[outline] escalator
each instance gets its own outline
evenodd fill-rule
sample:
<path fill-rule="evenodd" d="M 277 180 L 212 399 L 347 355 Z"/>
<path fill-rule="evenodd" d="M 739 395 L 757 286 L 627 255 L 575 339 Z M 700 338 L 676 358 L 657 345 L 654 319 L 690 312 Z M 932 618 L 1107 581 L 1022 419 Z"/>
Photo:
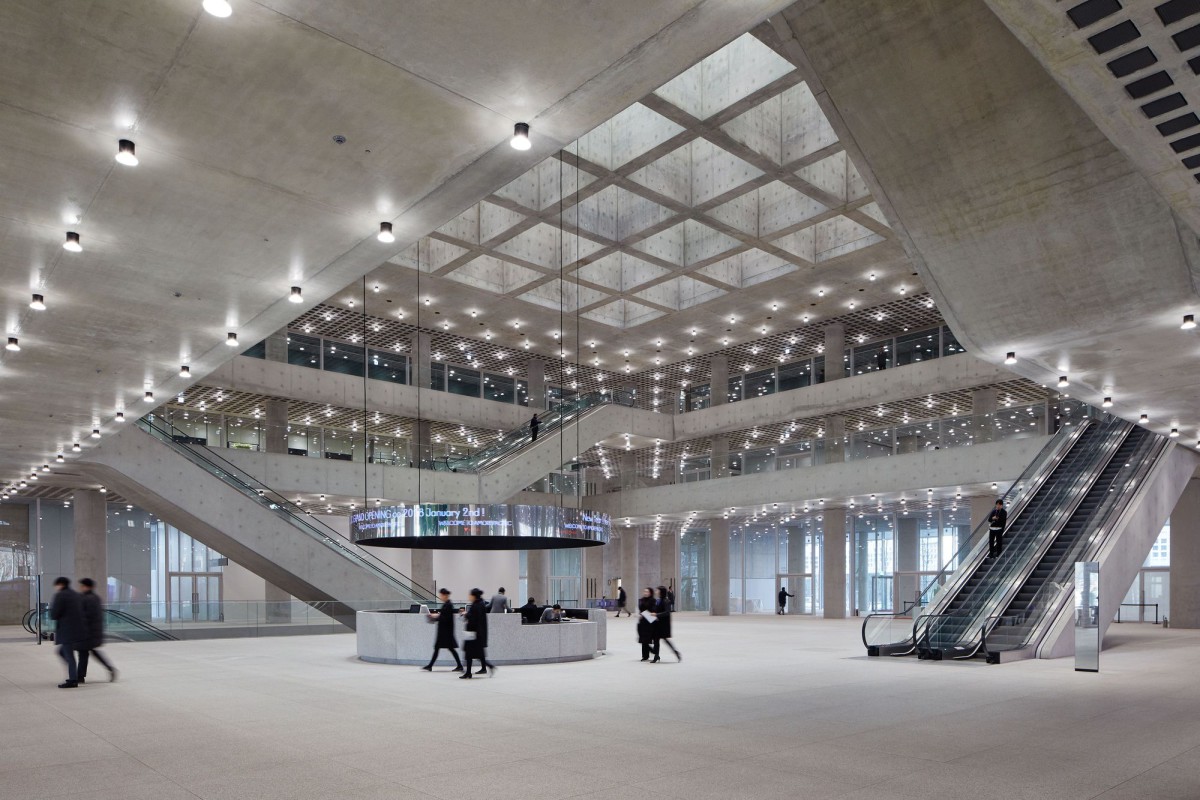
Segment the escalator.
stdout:
<path fill-rule="evenodd" d="M 505 433 L 490 446 L 464 457 L 423 462 L 424 467 L 436 470 L 478 474 L 480 478 L 480 502 L 501 502 L 557 470 L 581 452 L 618 431 L 630 429 L 634 402 L 633 394 L 623 391 L 598 391 L 584 394 L 554 405 L 544 413 L 538 413 L 540 423 L 538 439 L 534 441 L 529 423 Z"/>
<path fill-rule="evenodd" d="M 285 497 L 204 446 L 187 444 L 185 434 L 152 414 L 114 436 L 108 437 L 79 466 L 82 471 L 136 504 L 182 530 L 300 600 L 310 604 L 353 629 L 356 610 L 433 602 L 433 592 L 416 584 L 382 560 L 318 520 Z"/>
<path fill-rule="evenodd" d="M 105 641 L 121 641 L 125 642 L 142 641 L 175 641 L 177 637 L 133 615 L 118 609 L 105 608 Z M 49 610 L 44 603 L 41 612 L 41 623 L 42 639 L 53 640 L 54 623 L 49 617 Z M 38 609 L 31 609 L 23 615 L 22 624 L 23 628 L 32 635 L 38 635 Z"/>

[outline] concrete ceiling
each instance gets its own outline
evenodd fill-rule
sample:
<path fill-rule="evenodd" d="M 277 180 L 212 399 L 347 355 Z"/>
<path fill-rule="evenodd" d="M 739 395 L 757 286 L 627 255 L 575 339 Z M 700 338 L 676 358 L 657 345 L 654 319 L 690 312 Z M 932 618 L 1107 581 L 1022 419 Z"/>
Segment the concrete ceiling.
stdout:
<path fill-rule="evenodd" d="M 4 352 L 0 367 L 0 480 L 8 481 L 86 438 L 91 428 L 110 429 L 116 410 L 128 406 L 134 417 L 145 389 L 170 397 L 189 384 L 176 376 L 183 363 L 199 378 L 235 353 L 222 344 L 231 330 L 247 345 L 286 325 L 299 309 L 285 301 L 289 286 L 302 285 L 308 305 L 321 300 L 399 254 L 417 240 L 787 4 L 776 0 L 690 0 L 582 2 L 407 1 L 401 9 L 379 0 L 233 0 L 234 15 L 222 20 L 203 13 L 199 0 L 10 0 L 0 5 L 0 27 L 7 65 L 0 72 L 0 283 L 7 336 L 19 336 L 21 352 Z M 514 121 L 532 123 L 534 149 L 520 154 L 506 146 Z M 141 164 L 133 169 L 114 163 L 118 137 L 135 140 Z M 384 246 L 372 236 L 381 220 L 394 221 L 398 242 Z M 82 254 L 61 247 L 67 230 L 82 234 Z M 32 293 L 45 294 L 47 311 L 27 308 Z"/>
<path fill-rule="evenodd" d="M 1114 397 L 1114 412 L 1135 420 L 1144 411 L 1156 431 L 1176 429 L 1192 444 L 1200 435 L 1199 379 L 1191 364 L 1200 354 L 1197 334 L 1180 330 L 1181 317 L 1198 307 L 1196 231 L 1190 227 L 1194 181 L 1178 162 L 1162 167 L 1163 136 L 1145 133 L 1146 116 L 1132 100 L 1151 101 L 1175 90 L 1167 86 L 1144 93 L 1100 86 L 1096 78 L 1106 61 L 1083 65 L 1088 37 L 1109 26 L 1101 22 L 1076 34 L 1066 15 L 1077 3 L 967 1 L 902 7 L 884 0 L 819 0 L 797 4 L 773 22 L 805 54 L 865 164 L 882 188 L 877 194 L 945 318 L 971 352 L 999 364 L 1010 350 L 1018 356 L 1013 370 L 1044 384 L 1068 375 L 1071 394 L 1097 404 L 1105 395 Z M 1195 77 L 1166 39 L 1192 23 L 1183 20 L 1167 27 L 1145 8 L 1137 13 L 1148 38 L 1111 50 L 1105 60 L 1153 42 L 1176 87 L 1194 96 Z M 1021 41 L 1042 45 L 1053 76 Z M 1063 90 L 1064 85 L 1077 92 L 1097 87 L 1086 106 Z M 1124 152 L 1106 131 L 1123 129 Z M 1103 131 L 1087 112 L 1108 115 Z"/>

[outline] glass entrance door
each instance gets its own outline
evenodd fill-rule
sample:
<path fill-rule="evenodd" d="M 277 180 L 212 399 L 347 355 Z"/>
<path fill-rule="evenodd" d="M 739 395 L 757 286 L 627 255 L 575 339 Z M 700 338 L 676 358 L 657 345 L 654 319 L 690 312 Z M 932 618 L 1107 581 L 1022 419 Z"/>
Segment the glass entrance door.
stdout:
<path fill-rule="evenodd" d="M 791 615 L 797 614 L 808 615 L 814 614 L 814 577 L 810 574 L 779 574 L 776 581 L 776 595 L 778 599 L 780 589 L 785 589 L 790 596 L 786 598 L 787 602 L 784 613 Z M 778 606 L 775 611 L 779 612 Z"/>
<path fill-rule="evenodd" d="M 170 573 L 168 582 L 167 621 L 198 622 L 221 621 L 221 573 Z"/>

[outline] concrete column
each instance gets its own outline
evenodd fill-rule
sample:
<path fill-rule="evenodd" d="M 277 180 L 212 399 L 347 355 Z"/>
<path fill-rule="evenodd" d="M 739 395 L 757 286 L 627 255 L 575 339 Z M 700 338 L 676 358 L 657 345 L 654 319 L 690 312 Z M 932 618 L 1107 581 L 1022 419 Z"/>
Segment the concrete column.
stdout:
<path fill-rule="evenodd" d="M 418 465 L 432 457 L 432 422 L 426 419 L 413 421 L 411 447 L 412 455 Z"/>
<path fill-rule="evenodd" d="M 844 377 L 844 372 L 845 328 L 843 324 L 838 323 L 827 326 L 824 330 L 825 380 L 826 382 Z"/>
<path fill-rule="evenodd" d="M 677 534 L 664 534 L 659 541 L 660 582 L 677 594 L 679 590 L 679 538 Z"/>
<path fill-rule="evenodd" d="M 825 463 L 829 464 L 836 463 L 843 463 L 845 459 L 846 448 L 845 439 L 845 421 L 843 417 L 835 415 L 835 416 L 826 417 L 824 421 Z"/>
<path fill-rule="evenodd" d="M 729 477 L 729 461 L 728 436 L 713 436 L 710 443 L 710 469 L 712 478 Z"/>
<path fill-rule="evenodd" d="M 972 407 L 971 414 L 977 418 L 973 421 L 973 433 L 977 444 L 991 441 L 994 428 L 991 418 L 983 418 L 982 415 L 994 414 L 997 409 L 997 390 L 991 387 L 972 390 Z"/>
<path fill-rule="evenodd" d="M 1170 611 L 1168 615 L 1171 627 L 1190 628 L 1200 628 L 1200 479 L 1193 477 L 1170 515 L 1171 534 L 1170 549 Z M 1117 591 L 1124 591 L 1129 587 L 1115 587 Z"/>
<path fill-rule="evenodd" d="M 435 591 L 433 571 L 433 551 L 429 549 L 413 548 L 411 552 L 411 558 L 410 577 L 415 584 L 431 591 Z M 470 587 L 452 587 L 451 589 L 459 593 L 459 597 L 455 598 L 460 601 L 466 601 L 465 593 Z"/>
<path fill-rule="evenodd" d="M 431 368 L 431 336 L 427 333 L 419 332 L 411 335 L 410 334 L 408 351 L 411 372 L 410 377 L 410 384 L 422 388 L 429 388 Z"/>
<path fill-rule="evenodd" d="M 108 570 L 107 555 L 106 497 L 98 491 L 77 489 L 73 493 L 74 561 L 74 578 L 91 577 L 98 585 L 97 589 L 102 599 L 106 599 Z"/>
<path fill-rule="evenodd" d="M 916 517 L 901 515 L 897 517 L 895 548 L 896 557 L 895 566 L 896 572 L 916 573 L 919 562 L 919 521 Z M 919 585 L 918 578 L 914 573 L 902 576 L 894 576 L 895 585 L 894 598 L 900 604 L 892 609 L 897 612 L 904 610 L 904 604 L 915 601 Z"/>
<path fill-rule="evenodd" d="M 710 381 L 710 405 L 721 405 L 727 402 L 729 372 L 727 355 L 716 355 L 711 358 L 709 363 Z"/>
<path fill-rule="evenodd" d="M 631 612 L 636 610 L 636 603 L 641 591 L 639 569 L 639 537 L 634 529 L 623 529 L 621 533 L 620 545 L 621 549 L 621 571 L 619 576 L 627 594 L 627 607 Z"/>
<path fill-rule="evenodd" d="M 267 453 L 282 454 L 287 454 L 287 442 L 288 404 L 287 400 L 268 400 L 265 405 L 265 445 Z"/>
<path fill-rule="evenodd" d="M 822 571 L 824 618 L 829 619 L 846 618 L 846 591 L 847 571 L 845 538 L 846 532 L 845 514 L 839 509 L 832 509 L 824 514 L 823 526 Z"/>
<path fill-rule="evenodd" d="M 622 490 L 629 490 L 637 488 L 638 484 L 636 455 L 632 452 L 621 451 L 619 459 L 620 481 Z"/>
<path fill-rule="evenodd" d="M 533 596 L 538 604 L 544 604 L 548 603 L 549 589 L 549 551 L 542 549 L 527 551 L 527 584 L 528 596 Z"/>
<path fill-rule="evenodd" d="M 710 591 L 710 616 L 728 616 L 730 612 L 730 560 L 729 556 L 730 538 L 729 520 L 721 518 L 711 520 L 709 546 L 710 560 L 709 569 Z"/>
<path fill-rule="evenodd" d="M 275 362 L 287 362 L 288 356 L 287 330 L 283 329 L 269 336 L 265 341 L 265 360 Z"/>
<path fill-rule="evenodd" d="M 604 547 L 588 547 L 582 549 L 583 569 L 583 600 L 594 598 L 603 598 L 608 596 L 604 582 Z M 524 603 L 524 598 L 520 599 Z"/>
<path fill-rule="evenodd" d="M 547 401 L 545 377 L 545 363 L 537 359 L 532 359 L 527 363 L 526 374 L 527 388 L 529 399 L 529 408 L 537 410 L 547 409 Z"/>

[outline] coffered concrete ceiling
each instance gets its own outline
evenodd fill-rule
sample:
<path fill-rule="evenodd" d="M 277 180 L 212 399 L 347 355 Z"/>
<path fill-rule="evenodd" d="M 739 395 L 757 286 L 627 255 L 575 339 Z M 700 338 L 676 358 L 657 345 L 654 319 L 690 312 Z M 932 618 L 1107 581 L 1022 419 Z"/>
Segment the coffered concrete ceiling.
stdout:
<path fill-rule="evenodd" d="M 6 335 L 19 337 L 21 352 L 4 352 L 0 367 L 0 464 L 5 482 L 86 438 L 93 427 L 108 431 L 117 408 L 134 408 L 145 389 L 170 397 L 189 384 L 176 375 L 185 362 L 197 379 L 234 354 L 222 344 L 230 331 L 249 344 L 284 326 L 299 310 L 285 301 L 290 285 L 302 286 L 308 304 L 322 300 L 448 221 L 787 4 L 778 0 L 546 2 L 319 0 L 232 0 L 233 16 L 221 20 L 202 12 L 200 0 L 10 0 L 0 4 L 5 69 L 0 70 L 0 282 Z M 534 149 L 521 154 L 506 145 L 516 120 L 532 124 Z M 118 137 L 135 140 L 141 164 L 133 169 L 114 163 Z M 372 235 L 383 220 L 394 222 L 397 243 L 384 246 Z M 83 253 L 61 248 L 67 230 L 82 235 Z M 46 296 L 45 312 L 27 308 L 32 293 Z"/>

